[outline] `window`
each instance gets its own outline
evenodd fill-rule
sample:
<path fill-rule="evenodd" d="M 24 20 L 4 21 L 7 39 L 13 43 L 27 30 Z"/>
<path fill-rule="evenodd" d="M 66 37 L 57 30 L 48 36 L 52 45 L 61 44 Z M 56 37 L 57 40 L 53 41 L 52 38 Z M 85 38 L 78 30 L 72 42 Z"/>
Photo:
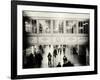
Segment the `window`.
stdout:
<path fill-rule="evenodd" d="M 64 28 L 63 30 L 64 24 L 63 26 L 64 22 L 61 20 L 53 20 L 53 32 L 56 33 L 64 33 Z"/>
<path fill-rule="evenodd" d="M 85 20 L 83 21 L 79 21 L 78 25 L 79 27 L 79 33 L 83 33 L 87 34 L 89 31 L 89 20 Z"/>
<path fill-rule="evenodd" d="M 50 33 L 50 31 L 51 21 L 49 20 L 39 20 L 39 33 Z"/>
<path fill-rule="evenodd" d="M 25 22 L 25 31 L 31 33 L 37 33 L 37 27 L 36 22 L 37 24 L 36 20 L 31 19 L 27 19 Z"/>
<path fill-rule="evenodd" d="M 76 26 L 76 21 L 71 20 L 67 20 L 66 23 L 66 33 L 76 33 L 76 29 L 77 31 Z"/>
<path fill-rule="evenodd" d="M 25 31 L 28 32 L 32 32 L 32 26 L 30 22 L 31 21 L 25 21 Z"/>
<path fill-rule="evenodd" d="M 36 20 L 32 20 L 32 31 L 33 33 L 37 33 L 37 21 Z"/>

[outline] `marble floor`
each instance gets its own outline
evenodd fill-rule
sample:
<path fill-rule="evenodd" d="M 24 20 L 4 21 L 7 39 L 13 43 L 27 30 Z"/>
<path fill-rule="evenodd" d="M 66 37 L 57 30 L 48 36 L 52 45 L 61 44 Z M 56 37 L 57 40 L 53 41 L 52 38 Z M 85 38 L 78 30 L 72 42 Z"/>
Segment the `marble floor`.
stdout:
<path fill-rule="evenodd" d="M 48 68 L 49 67 L 48 64 L 48 57 L 47 57 L 49 52 L 50 52 L 52 56 L 51 59 L 51 63 L 52 67 L 56 67 L 58 63 L 59 62 L 60 62 L 62 67 L 63 63 L 63 58 L 64 54 L 63 53 L 63 49 L 60 56 L 60 53 L 57 54 L 56 58 L 53 57 L 53 47 L 52 45 L 50 49 L 49 46 L 46 46 L 44 50 L 44 54 L 42 55 L 43 59 L 42 62 L 42 66 L 40 67 L 44 68 Z M 73 66 L 80 66 L 82 64 L 80 62 L 77 54 L 72 54 L 70 49 L 68 48 L 66 48 L 65 53 L 66 56 L 69 61 L 73 64 L 75 65 Z"/>

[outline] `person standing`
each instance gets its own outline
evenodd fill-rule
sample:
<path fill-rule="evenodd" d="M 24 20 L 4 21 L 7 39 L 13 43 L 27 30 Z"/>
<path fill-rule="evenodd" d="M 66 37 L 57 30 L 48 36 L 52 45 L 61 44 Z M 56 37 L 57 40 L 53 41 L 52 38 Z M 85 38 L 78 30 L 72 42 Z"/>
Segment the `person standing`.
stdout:
<path fill-rule="evenodd" d="M 57 53 L 57 49 L 55 48 L 53 52 L 53 55 L 56 59 Z"/>
<path fill-rule="evenodd" d="M 49 51 L 47 58 L 48 56 L 48 66 L 51 67 L 51 58 L 52 56 L 50 52 Z"/>
<path fill-rule="evenodd" d="M 34 58 L 32 52 L 27 58 L 27 67 L 29 68 L 33 68 L 34 66 Z"/>
<path fill-rule="evenodd" d="M 56 62 L 57 50 L 56 46 L 54 47 L 53 56 L 53 66 L 56 66 Z"/>
<path fill-rule="evenodd" d="M 63 45 L 63 52 L 65 56 L 65 45 Z"/>
<path fill-rule="evenodd" d="M 36 60 L 36 64 L 38 68 L 40 68 L 42 63 L 42 59 L 43 59 L 42 55 L 40 51 L 38 51 L 35 56 Z"/>

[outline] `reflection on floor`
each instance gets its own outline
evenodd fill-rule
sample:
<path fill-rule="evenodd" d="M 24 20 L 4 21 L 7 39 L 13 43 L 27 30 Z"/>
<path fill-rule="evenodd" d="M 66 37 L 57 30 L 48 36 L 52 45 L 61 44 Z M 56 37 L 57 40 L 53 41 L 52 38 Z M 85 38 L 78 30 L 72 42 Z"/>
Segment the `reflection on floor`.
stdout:
<path fill-rule="evenodd" d="M 78 55 L 76 54 L 72 54 L 70 50 L 66 48 L 65 53 L 66 56 L 69 61 L 76 66 L 81 65 L 81 63 L 79 61 Z M 42 66 L 40 67 L 45 67 L 43 68 L 48 67 L 48 57 L 47 57 L 49 52 L 53 53 L 52 49 L 53 50 L 51 46 L 51 50 L 52 51 L 50 51 L 48 46 L 47 46 L 44 51 L 45 51 L 43 55 Z M 61 54 L 61 56 L 59 52 L 55 59 L 53 64 L 53 62 L 52 63 L 52 64 L 55 68 L 57 66 L 58 62 L 61 62 L 61 67 L 63 64 L 63 55 L 64 57 L 63 52 L 62 50 Z M 53 61 L 53 57 L 52 57 L 52 61 Z M 53 56 L 53 54 L 51 55 Z"/>
<path fill-rule="evenodd" d="M 85 55 L 89 53 L 88 52 L 87 50 L 85 51 L 81 50 L 83 49 L 80 50 L 81 54 L 86 54 L 84 55 L 79 55 L 79 54 L 78 52 L 74 53 L 73 52 L 73 47 L 71 46 L 66 46 L 65 48 L 60 46 L 61 47 L 58 47 L 56 48 L 57 54 L 58 55 L 54 56 L 54 48 L 55 50 L 54 46 L 50 46 L 46 45 L 47 46 L 43 47 L 43 53 L 40 52 L 40 55 L 37 54 L 39 54 L 39 50 L 37 46 L 37 50 L 34 46 L 34 50 L 33 48 L 27 49 L 26 53 L 26 57 L 25 55 L 23 62 L 24 60 L 24 64 L 23 68 L 41 68 L 56 67 L 60 67 L 58 66 L 63 67 L 65 63 L 64 60 L 64 55 L 67 59 L 67 62 L 69 62 L 74 66 L 78 66 L 89 65 L 89 55 Z M 48 56 L 49 52 L 51 54 L 50 57 L 51 57 L 50 60 L 50 62 Z M 37 53 L 35 52 L 34 54 L 35 48 L 37 52 Z"/>

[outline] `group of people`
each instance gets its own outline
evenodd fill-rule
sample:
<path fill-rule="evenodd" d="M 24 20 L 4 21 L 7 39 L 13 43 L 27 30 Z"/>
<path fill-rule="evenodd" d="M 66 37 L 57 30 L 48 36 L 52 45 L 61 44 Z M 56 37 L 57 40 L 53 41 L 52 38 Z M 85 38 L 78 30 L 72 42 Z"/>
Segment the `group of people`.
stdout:
<path fill-rule="evenodd" d="M 59 62 L 58 63 L 56 66 L 57 67 L 63 67 L 74 66 L 67 58 L 64 54 L 63 59 L 63 65 L 61 65 L 61 61 Z M 50 67 L 54 66 L 52 67 L 56 67 L 53 65 L 52 66 L 52 61 L 53 61 L 54 61 L 55 57 L 53 57 L 53 60 L 50 58 L 52 58 L 52 56 L 49 52 L 47 58 L 48 56 L 48 66 Z"/>
<path fill-rule="evenodd" d="M 66 46 L 68 49 L 68 46 L 66 45 L 56 45 L 54 46 L 53 47 L 53 52 L 50 53 L 50 51 L 47 56 L 48 58 L 48 66 L 51 67 L 63 67 L 67 66 L 65 67 L 70 66 L 74 66 L 74 64 L 73 64 L 69 61 L 67 57 L 69 57 L 65 55 L 69 52 L 66 51 Z M 72 53 L 75 54 L 77 54 L 76 48 L 74 46 L 72 49 Z"/>
<path fill-rule="evenodd" d="M 43 57 L 42 56 L 44 52 L 41 46 L 37 47 L 40 49 L 36 50 L 36 48 L 34 48 L 34 52 L 32 54 L 32 52 L 28 55 L 24 53 L 24 63 L 23 61 L 24 65 L 24 68 L 40 68 L 42 63 Z"/>
<path fill-rule="evenodd" d="M 46 46 L 39 45 L 37 48 L 38 48 L 37 50 L 34 46 L 34 51 L 32 51 L 33 53 L 28 54 L 30 55 L 24 54 L 24 67 L 27 68 L 41 68 L 42 66 L 42 62 L 44 57 L 43 56 L 44 54 L 47 59 L 48 65 L 48 67 L 63 67 L 72 66 L 74 65 L 70 62 L 65 54 L 66 54 L 66 45 L 62 45 L 58 46 L 58 45 L 53 46 L 52 52 L 51 53 L 48 49 L 48 52 L 45 52 L 45 48 Z M 59 56 L 63 55 L 63 58 L 61 59 L 57 61 L 58 60 L 56 60 L 58 55 L 61 55 Z M 51 46 L 51 45 L 48 46 L 50 50 Z M 74 48 L 74 52 L 75 54 L 75 50 Z M 61 62 L 60 60 L 61 60 L 63 61 Z M 56 61 L 56 66 L 55 64 Z"/>

